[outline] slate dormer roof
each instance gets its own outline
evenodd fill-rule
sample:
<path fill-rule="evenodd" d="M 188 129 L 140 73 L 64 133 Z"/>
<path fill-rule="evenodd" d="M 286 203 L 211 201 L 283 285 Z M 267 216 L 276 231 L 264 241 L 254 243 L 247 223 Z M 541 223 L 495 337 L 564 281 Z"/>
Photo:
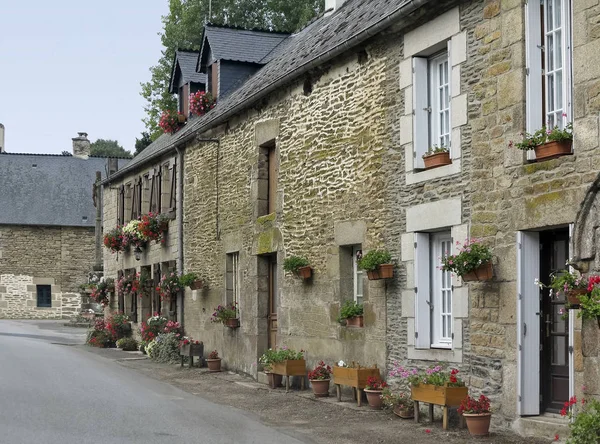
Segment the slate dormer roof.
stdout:
<path fill-rule="evenodd" d="M 200 51 L 182 50 L 177 50 L 173 62 L 171 74 L 171 80 L 169 88 L 169 92 L 173 94 L 178 93 L 177 89 L 179 84 L 180 78 L 183 78 L 183 82 L 184 84 L 192 82 L 203 84 L 205 85 L 207 80 L 206 75 L 196 71 L 196 68 Z"/>
<path fill-rule="evenodd" d="M 255 30 L 248 30 L 224 26 L 220 26 L 207 24 L 204 28 L 204 32 L 202 40 L 202 47 L 196 68 L 198 72 L 206 72 L 206 67 L 210 60 L 207 60 L 210 52 L 212 56 L 212 60 L 223 60 L 265 65 L 267 56 L 290 35 L 285 33 Z"/>
<path fill-rule="evenodd" d="M 100 171 L 104 180 L 107 175 L 108 159 L 103 157 L 91 157 L 84 159 L 73 156 L 38 154 L 4 153 L 0 154 L 0 224 L 17 225 L 61 226 L 95 227 L 96 210 L 93 204 L 92 191 L 96 171 Z M 129 159 L 118 159 L 119 168 L 125 166 Z"/>

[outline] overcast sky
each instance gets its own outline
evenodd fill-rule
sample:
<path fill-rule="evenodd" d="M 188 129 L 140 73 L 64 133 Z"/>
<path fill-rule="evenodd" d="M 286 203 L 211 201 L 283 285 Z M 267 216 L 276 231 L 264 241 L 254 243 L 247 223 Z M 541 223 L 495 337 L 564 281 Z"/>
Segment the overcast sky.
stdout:
<path fill-rule="evenodd" d="M 161 16 L 168 12 L 168 0 L 27 0 L 5 1 L 0 2 L 0 122 L 6 126 L 5 148 L 7 152 L 60 153 L 64 150 L 72 151 L 72 139 L 80 131 L 87 132 L 91 141 L 101 138 L 118 140 L 125 149 L 133 151 L 135 140 L 144 128 L 142 121 L 144 100 L 140 95 L 140 83 L 149 80 L 150 74 L 148 69 L 158 61 L 162 49 L 158 33 L 161 29 Z"/>

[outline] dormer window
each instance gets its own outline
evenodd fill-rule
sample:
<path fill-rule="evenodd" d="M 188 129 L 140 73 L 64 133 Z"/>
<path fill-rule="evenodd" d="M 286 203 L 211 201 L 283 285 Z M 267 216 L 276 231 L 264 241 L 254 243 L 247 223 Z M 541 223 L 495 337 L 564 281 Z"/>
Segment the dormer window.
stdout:
<path fill-rule="evenodd" d="M 197 51 L 185 51 L 177 50 L 173 64 L 169 92 L 178 96 L 178 111 L 188 117 L 190 112 L 189 103 L 189 95 L 195 92 L 206 91 L 207 75 L 196 72 L 196 67 L 199 54 Z"/>

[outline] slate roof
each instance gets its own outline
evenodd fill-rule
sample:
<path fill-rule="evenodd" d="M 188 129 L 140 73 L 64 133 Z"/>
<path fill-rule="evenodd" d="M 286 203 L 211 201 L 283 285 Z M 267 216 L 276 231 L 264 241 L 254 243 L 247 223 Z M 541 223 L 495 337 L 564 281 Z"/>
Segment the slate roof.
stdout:
<path fill-rule="evenodd" d="M 215 108 L 203 116 L 191 119 L 181 130 L 172 135 L 163 135 L 132 160 L 122 172 L 133 170 L 139 165 L 172 150 L 175 146 L 192 137 L 195 132 L 200 133 L 224 122 L 232 116 L 251 106 L 278 88 L 288 84 L 313 68 L 326 62 L 360 44 L 379 32 L 394 24 L 406 14 L 405 8 L 422 6 L 432 0 L 347 0 L 340 8 L 330 15 L 319 17 L 301 31 L 288 37 L 267 56 L 269 62 L 239 88 L 217 103 Z"/>
<path fill-rule="evenodd" d="M 177 93 L 177 87 L 179 83 L 179 77 L 182 76 L 184 84 L 192 82 L 206 84 L 207 80 L 207 75 L 195 71 L 199 55 L 199 51 L 177 50 L 172 67 L 171 81 L 169 89 L 169 92 L 173 94 Z"/>
<path fill-rule="evenodd" d="M 92 197 L 92 185 L 95 180 L 96 171 L 102 171 L 102 178 L 106 177 L 107 158 L 99 157 L 91 157 L 86 160 L 72 156 L 6 153 L 0 153 L 0 224 L 95 227 L 96 212 Z M 119 168 L 123 166 L 130 160 L 118 159 Z"/>
<path fill-rule="evenodd" d="M 214 60 L 222 60 L 261 64 L 264 64 L 263 60 L 279 45 L 289 36 L 289 34 L 264 31 L 248 30 L 207 24 L 204 28 L 203 42 L 200 54 L 204 60 L 198 61 L 197 71 L 202 72 L 205 70 L 207 42 L 211 50 Z M 201 62 L 203 66 L 199 66 Z"/>

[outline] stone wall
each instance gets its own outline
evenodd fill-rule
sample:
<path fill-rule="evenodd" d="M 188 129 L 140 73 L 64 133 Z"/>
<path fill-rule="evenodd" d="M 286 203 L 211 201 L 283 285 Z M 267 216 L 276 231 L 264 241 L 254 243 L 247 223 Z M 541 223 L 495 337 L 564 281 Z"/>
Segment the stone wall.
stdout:
<path fill-rule="evenodd" d="M 94 263 L 94 230 L 89 228 L 70 227 L 2 226 L 0 230 L 0 318 L 68 318 L 78 313 L 81 306 L 81 299 L 78 286 L 87 282 L 87 276 Z M 52 308 L 37 307 L 37 294 L 36 285 L 51 285 L 52 301 Z"/>

